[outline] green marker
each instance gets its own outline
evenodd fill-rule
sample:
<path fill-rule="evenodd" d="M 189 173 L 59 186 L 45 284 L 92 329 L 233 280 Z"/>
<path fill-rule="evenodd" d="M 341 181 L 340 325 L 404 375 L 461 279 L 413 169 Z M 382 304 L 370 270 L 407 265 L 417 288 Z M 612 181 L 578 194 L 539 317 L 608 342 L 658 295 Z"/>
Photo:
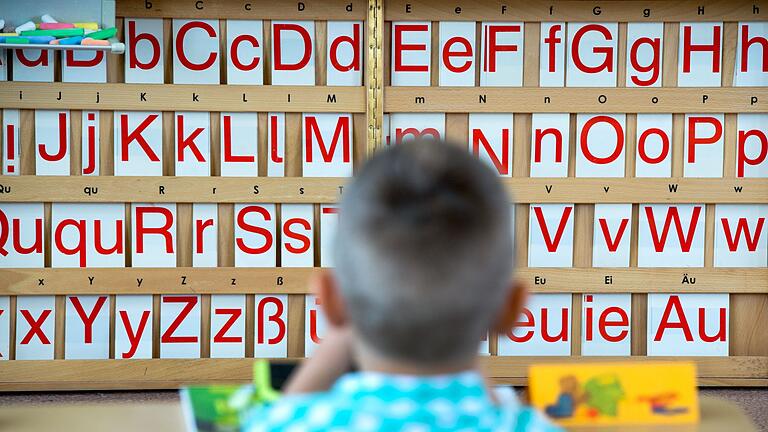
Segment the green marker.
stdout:
<path fill-rule="evenodd" d="M 116 36 L 117 30 L 114 26 L 111 28 L 105 29 L 93 32 L 88 34 L 87 37 L 98 40 L 103 40 L 111 38 Z"/>
<path fill-rule="evenodd" d="M 22 37 L 6 37 L 5 42 L 5 43 L 12 44 L 29 44 L 30 42 L 28 38 Z"/>
<path fill-rule="evenodd" d="M 22 36 L 52 36 L 57 38 L 61 38 L 79 36 L 84 36 L 84 29 L 80 28 L 68 28 L 66 29 L 60 29 L 38 30 L 30 30 L 22 32 Z"/>
<path fill-rule="evenodd" d="M 271 382 L 270 363 L 265 360 L 255 360 L 253 366 L 253 383 L 255 390 L 254 400 L 264 403 L 265 402 L 273 402 L 280 397 L 280 393 L 273 389 Z"/>

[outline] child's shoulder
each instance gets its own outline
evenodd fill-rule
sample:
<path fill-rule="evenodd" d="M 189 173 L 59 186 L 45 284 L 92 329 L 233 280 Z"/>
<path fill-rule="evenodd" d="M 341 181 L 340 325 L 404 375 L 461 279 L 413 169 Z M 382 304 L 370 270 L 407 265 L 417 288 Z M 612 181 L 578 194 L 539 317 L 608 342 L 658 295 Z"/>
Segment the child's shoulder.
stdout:
<path fill-rule="evenodd" d="M 312 394 L 286 396 L 272 403 L 255 408 L 248 412 L 245 420 L 243 430 L 249 432 L 282 430 L 292 426 L 300 426 L 302 430 L 313 430 L 322 429 L 324 425 L 330 425 L 338 409 L 337 402 L 326 393 L 314 393 Z"/>

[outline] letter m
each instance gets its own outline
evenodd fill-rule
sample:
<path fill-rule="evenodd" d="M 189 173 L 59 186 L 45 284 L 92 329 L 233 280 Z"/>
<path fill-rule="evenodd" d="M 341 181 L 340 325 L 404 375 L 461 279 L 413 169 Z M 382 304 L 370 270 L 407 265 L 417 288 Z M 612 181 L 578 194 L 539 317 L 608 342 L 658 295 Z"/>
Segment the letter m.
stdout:
<path fill-rule="evenodd" d="M 332 162 L 339 139 L 343 140 L 342 144 L 343 148 L 343 162 L 348 164 L 351 160 L 351 144 L 349 136 L 350 126 L 350 117 L 345 115 L 339 116 L 336 125 L 331 142 L 330 147 L 327 147 L 324 140 L 315 116 L 306 115 L 305 118 L 305 156 L 307 162 L 313 162 L 313 142 L 316 137 L 320 152 L 324 162 L 328 163 Z"/>

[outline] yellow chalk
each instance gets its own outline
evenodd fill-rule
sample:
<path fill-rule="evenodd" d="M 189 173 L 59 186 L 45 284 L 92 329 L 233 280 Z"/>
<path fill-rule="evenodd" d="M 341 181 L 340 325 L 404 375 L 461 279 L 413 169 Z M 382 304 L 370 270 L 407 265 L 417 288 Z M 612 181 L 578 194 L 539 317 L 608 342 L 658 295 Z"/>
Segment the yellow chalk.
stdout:
<path fill-rule="evenodd" d="M 73 23 L 74 27 L 76 28 L 80 28 L 90 30 L 98 30 L 98 23 L 94 22 L 80 22 L 78 23 Z"/>
<path fill-rule="evenodd" d="M 18 36 L 18 34 L 13 32 L 9 32 L 11 33 L 0 33 L 0 37 L 13 37 Z"/>

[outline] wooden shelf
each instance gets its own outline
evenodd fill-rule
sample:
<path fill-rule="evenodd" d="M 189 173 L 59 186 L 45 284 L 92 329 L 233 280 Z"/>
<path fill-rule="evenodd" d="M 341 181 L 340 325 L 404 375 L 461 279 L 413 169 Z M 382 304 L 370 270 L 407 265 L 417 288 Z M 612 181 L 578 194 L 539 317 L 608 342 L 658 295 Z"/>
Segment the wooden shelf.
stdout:
<path fill-rule="evenodd" d="M 315 268 L 252 268 L 236 267 L 200 268 L 180 267 L 176 268 L 56 268 L 0 269 L 0 278 L 5 282 L 0 288 L 0 295 L 64 295 L 87 294 L 311 294 L 307 281 Z M 516 276 L 527 283 L 534 293 L 747 293 L 768 294 L 768 269 L 762 268 L 521 268 L 516 271 Z M 696 284 L 682 284 L 685 275 L 696 280 Z M 612 282 L 606 285 L 606 277 Z"/>
<path fill-rule="evenodd" d="M 273 177 L 184 177 L 166 176 L 158 177 L 70 176 L 31 176 L 0 176 L 0 186 L 4 192 L 0 196 L 0 202 L 185 202 L 252 203 L 256 202 L 275 203 L 337 203 L 349 178 Z M 507 178 L 503 180 L 512 199 L 519 203 L 768 203 L 768 179 L 760 178 L 572 178 Z M 258 193 L 253 193 L 257 185 Z"/>
<path fill-rule="evenodd" d="M 307 281 L 314 268 L 262 268 L 226 267 L 210 268 L 174 267 L 170 268 L 68 268 L 0 269 L 0 279 L 6 281 L 0 288 L 0 295 L 93 294 L 283 294 L 310 294 Z M 41 277 L 44 281 L 44 285 L 38 284 Z M 87 278 L 93 277 L 93 283 Z"/>
<path fill-rule="evenodd" d="M 765 10 L 766 2 L 737 2 L 724 0 L 703 2 L 686 0 L 674 2 L 650 0 L 646 1 L 604 1 L 599 3 L 562 0 L 543 2 L 520 0 L 473 0 L 450 3 L 427 0 L 388 0 L 385 4 L 384 19 L 388 21 L 426 19 L 437 21 L 475 20 L 480 21 L 542 21 L 595 22 L 645 22 L 712 21 L 745 21 L 765 19 L 763 15 L 753 13 L 753 5 L 761 11 Z M 698 13 L 701 5 L 706 5 L 702 13 Z"/>
<path fill-rule="evenodd" d="M 10 192 L 1 196 L 0 201 L 51 202 L 234 202 L 250 203 L 257 202 L 282 203 L 333 203 L 339 200 L 347 178 L 259 177 L 186 177 L 164 176 L 155 177 L 73 176 L 1 176 L 0 186 L 12 188 Z"/>
<path fill-rule="evenodd" d="M 509 112 L 514 113 L 563 112 L 565 107 L 570 113 L 731 113 L 768 111 L 768 99 L 763 88 L 744 87 L 690 88 L 591 88 L 561 87 L 557 88 L 529 87 L 398 87 L 386 86 L 384 90 L 384 112 L 390 113 L 403 112 L 437 112 L 456 113 Z"/>
<path fill-rule="evenodd" d="M 121 17 L 142 18 L 196 18 L 225 19 L 290 19 L 313 20 L 364 20 L 366 16 L 368 5 L 366 0 L 346 0 L 342 2 L 334 0 L 302 0 L 301 2 L 267 1 L 245 1 L 205 0 L 205 2 L 164 0 L 121 0 L 117 2 L 116 15 Z M 303 3 L 303 9 L 299 10 L 299 3 Z M 150 8 L 146 7 L 147 3 L 152 4 Z"/>
<path fill-rule="evenodd" d="M 0 391 L 127 389 L 174 389 L 185 385 L 209 383 L 229 384 L 246 383 L 252 379 L 252 359 L 206 359 L 89 360 L 4 361 L 1 367 L 4 372 L 0 378 Z M 768 382 L 768 357 L 759 356 L 709 357 L 506 357 L 490 356 L 481 360 L 493 383 L 525 384 L 529 365 L 534 363 L 553 362 L 590 362 L 624 360 L 644 361 L 689 360 L 697 364 L 700 384 L 737 383 L 744 386 L 765 386 Z M 297 358 L 270 360 L 277 362 L 297 362 Z"/>
<path fill-rule="evenodd" d="M 0 89 L 0 108 L 44 109 L 145 110 L 166 111 L 172 106 L 174 111 L 237 112 L 273 111 L 290 112 L 339 112 L 362 113 L 366 111 L 366 87 L 213 85 L 141 84 L 107 83 L 99 84 L 6 82 Z M 768 98 L 762 97 L 764 90 L 750 87 L 736 88 L 660 88 L 652 89 L 630 88 L 448 87 L 388 87 L 384 88 L 384 112 L 437 112 L 456 113 L 479 112 L 562 112 L 565 105 L 570 112 L 587 113 L 692 113 L 731 113 L 768 111 Z"/>
<path fill-rule="evenodd" d="M 4 82 L 0 88 L 0 108 L 43 109 L 142 110 L 158 111 L 253 112 L 259 111 L 296 112 L 333 112 L 364 113 L 366 109 L 366 93 L 364 87 L 292 86 L 144 84 L 104 83 L 100 84 Z"/>

